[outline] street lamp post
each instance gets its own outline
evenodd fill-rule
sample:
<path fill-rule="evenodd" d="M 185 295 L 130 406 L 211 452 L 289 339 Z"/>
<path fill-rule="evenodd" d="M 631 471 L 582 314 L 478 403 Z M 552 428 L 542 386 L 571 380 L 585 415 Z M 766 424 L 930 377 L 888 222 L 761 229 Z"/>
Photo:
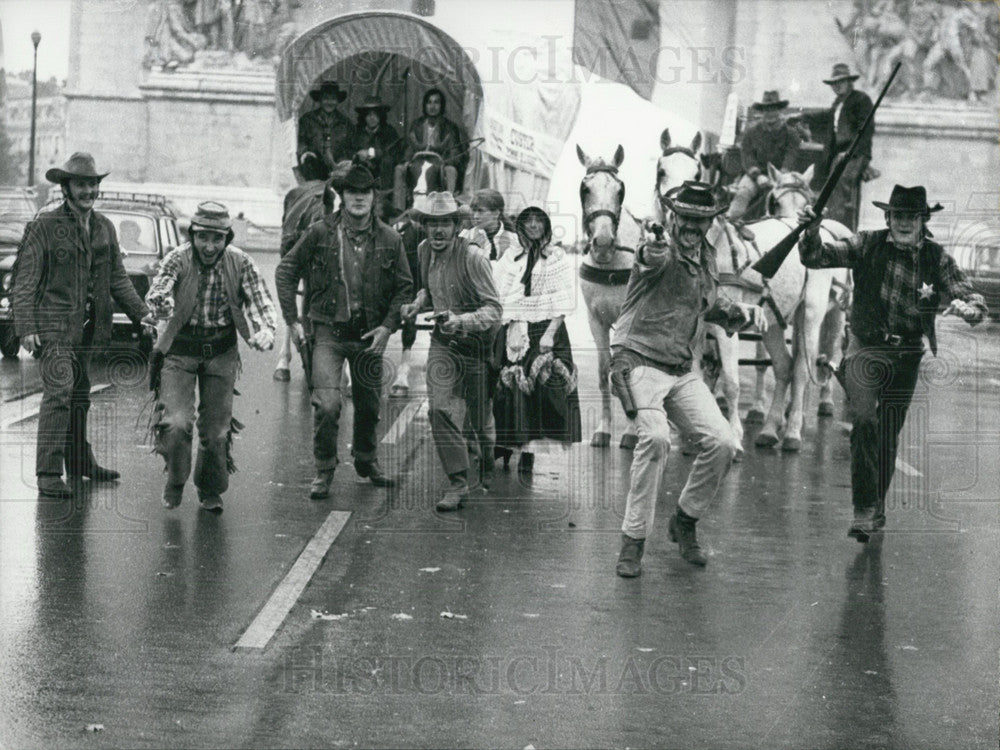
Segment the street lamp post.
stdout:
<path fill-rule="evenodd" d="M 41 35 L 37 30 L 32 32 L 31 37 L 34 49 L 34 58 L 32 80 L 32 101 L 31 112 L 30 145 L 28 179 L 28 186 L 34 186 L 35 164 L 36 113 L 37 83 L 37 50 L 41 39 Z"/>

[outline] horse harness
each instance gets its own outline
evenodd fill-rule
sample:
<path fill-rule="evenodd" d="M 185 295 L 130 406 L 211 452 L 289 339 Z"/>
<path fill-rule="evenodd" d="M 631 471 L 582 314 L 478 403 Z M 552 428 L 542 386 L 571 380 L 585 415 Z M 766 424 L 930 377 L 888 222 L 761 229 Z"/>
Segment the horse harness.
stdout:
<path fill-rule="evenodd" d="M 723 219 L 723 225 L 729 243 L 733 273 L 719 273 L 720 284 L 728 286 L 735 286 L 749 291 L 754 294 L 761 294 L 757 305 L 762 306 L 766 305 L 772 310 L 777 324 L 783 330 L 787 328 L 787 322 L 774 300 L 766 281 L 762 284 L 757 284 L 748 280 L 742 275 L 746 269 L 762 255 L 757 244 L 754 233 L 745 226 L 737 228 L 730 221 Z M 748 251 L 746 263 L 740 264 L 737 249 L 737 240 L 745 242 L 749 242 L 753 249 L 756 258 L 752 260 Z M 739 238 L 733 235 L 738 232 Z"/>
<path fill-rule="evenodd" d="M 623 204 L 625 192 L 625 186 L 623 182 L 618 176 L 618 168 L 609 164 L 598 163 L 587 168 L 585 176 L 603 172 L 609 174 L 618 185 L 618 200 L 619 210 L 616 212 L 609 209 L 596 209 L 585 214 L 583 218 L 584 229 L 589 233 L 590 224 L 593 219 L 603 216 L 608 217 L 612 222 L 615 232 L 617 232 L 620 220 L 621 207 Z M 585 181 L 581 185 L 580 190 L 581 206 L 584 198 Z M 589 242 L 584 251 L 585 255 L 589 250 Z"/>

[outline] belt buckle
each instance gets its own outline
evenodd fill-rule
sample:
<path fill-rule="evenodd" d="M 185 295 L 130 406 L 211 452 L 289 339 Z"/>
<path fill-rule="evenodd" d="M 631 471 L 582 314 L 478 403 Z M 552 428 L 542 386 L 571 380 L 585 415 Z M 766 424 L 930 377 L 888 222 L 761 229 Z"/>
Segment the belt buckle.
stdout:
<path fill-rule="evenodd" d="M 885 337 L 885 343 L 890 346 L 897 347 L 901 345 L 903 341 L 903 337 L 900 335 L 892 334 Z"/>
<path fill-rule="evenodd" d="M 202 357 L 206 359 L 210 359 L 214 356 L 213 351 L 213 346 L 210 344 L 204 343 L 206 344 L 202 344 Z"/>

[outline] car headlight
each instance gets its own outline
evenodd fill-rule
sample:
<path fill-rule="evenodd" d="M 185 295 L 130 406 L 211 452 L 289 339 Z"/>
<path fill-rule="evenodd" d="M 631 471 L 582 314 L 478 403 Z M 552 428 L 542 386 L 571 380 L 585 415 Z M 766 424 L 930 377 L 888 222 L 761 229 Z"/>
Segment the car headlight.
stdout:
<path fill-rule="evenodd" d="M 2 291 L 6 293 L 10 291 L 12 286 L 13 278 L 13 273 L 7 273 L 3 275 L 2 282 L 1 287 L 2 285 Z"/>

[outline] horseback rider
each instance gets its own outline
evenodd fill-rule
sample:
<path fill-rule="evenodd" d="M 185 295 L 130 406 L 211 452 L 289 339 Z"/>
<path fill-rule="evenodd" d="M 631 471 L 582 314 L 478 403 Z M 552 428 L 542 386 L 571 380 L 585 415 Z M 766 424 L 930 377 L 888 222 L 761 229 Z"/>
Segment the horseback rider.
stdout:
<path fill-rule="evenodd" d="M 454 194 L 461 185 L 459 179 L 468 161 L 467 150 L 467 137 L 462 127 L 445 116 L 446 106 L 445 94 L 439 89 L 433 88 L 425 93 L 422 103 L 422 115 L 411 124 L 406 135 L 404 162 L 396 167 L 394 178 L 396 206 L 405 207 L 406 187 L 406 167 L 417 152 L 432 152 L 441 157 L 447 192 Z"/>
<path fill-rule="evenodd" d="M 788 101 L 780 98 L 779 91 L 764 91 L 762 100 L 751 105 L 751 110 L 761 113 L 761 120 L 749 128 L 743 135 L 741 143 L 741 161 L 744 172 L 737 185 L 736 192 L 727 213 L 727 218 L 733 222 L 742 219 L 755 197 L 772 186 L 768 171 L 768 163 L 787 171 L 796 168 L 801 140 L 798 130 L 787 123 L 780 112 L 788 107 Z"/>
<path fill-rule="evenodd" d="M 704 336 L 703 322 L 716 322 L 730 334 L 751 325 L 765 326 L 761 307 L 733 302 L 719 292 L 714 248 L 704 239 L 714 217 L 726 210 L 716 202 L 710 185 L 689 180 L 663 197 L 670 211 L 667 237 L 640 245 L 630 277 L 625 300 L 612 337 L 616 391 L 638 433 L 622 530 L 622 545 L 616 571 L 622 578 L 639 576 L 645 540 L 651 529 L 670 440 L 669 419 L 700 444 L 700 449 L 669 525 L 670 538 L 678 543 L 682 559 L 703 567 L 707 561 L 696 540 L 695 524 L 710 506 L 740 446 L 707 385 L 698 373 L 692 371 L 693 356 Z"/>
<path fill-rule="evenodd" d="M 854 89 L 854 81 L 861 76 L 852 72 L 847 64 L 839 63 L 833 66 L 831 77 L 823 81 L 833 89 L 835 98 L 831 111 L 833 125 L 824 156 L 828 173 L 844 156 L 865 122 L 873 106 L 872 100 L 864 92 Z M 847 165 L 827 208 L 827 216 L 852 228 L 856 226 L 854 199 L 859 185 L 872 158 L 872 139 L 875 126 L 874 117 L 865 130 L 858 147 Z"/>
<path fill-rule="evenodd" d="M 308 93 L 319 106 L 303 115 L 299 120 L 297 154 L 298 164 L 304 180 L 324 180 L 328 178 L 335 164 L 349 157 L 352 125 L 347 117 L 337 109 L 337 105 L 345 100 L 347 95 L 336 82 L 327 81 Z"/>

